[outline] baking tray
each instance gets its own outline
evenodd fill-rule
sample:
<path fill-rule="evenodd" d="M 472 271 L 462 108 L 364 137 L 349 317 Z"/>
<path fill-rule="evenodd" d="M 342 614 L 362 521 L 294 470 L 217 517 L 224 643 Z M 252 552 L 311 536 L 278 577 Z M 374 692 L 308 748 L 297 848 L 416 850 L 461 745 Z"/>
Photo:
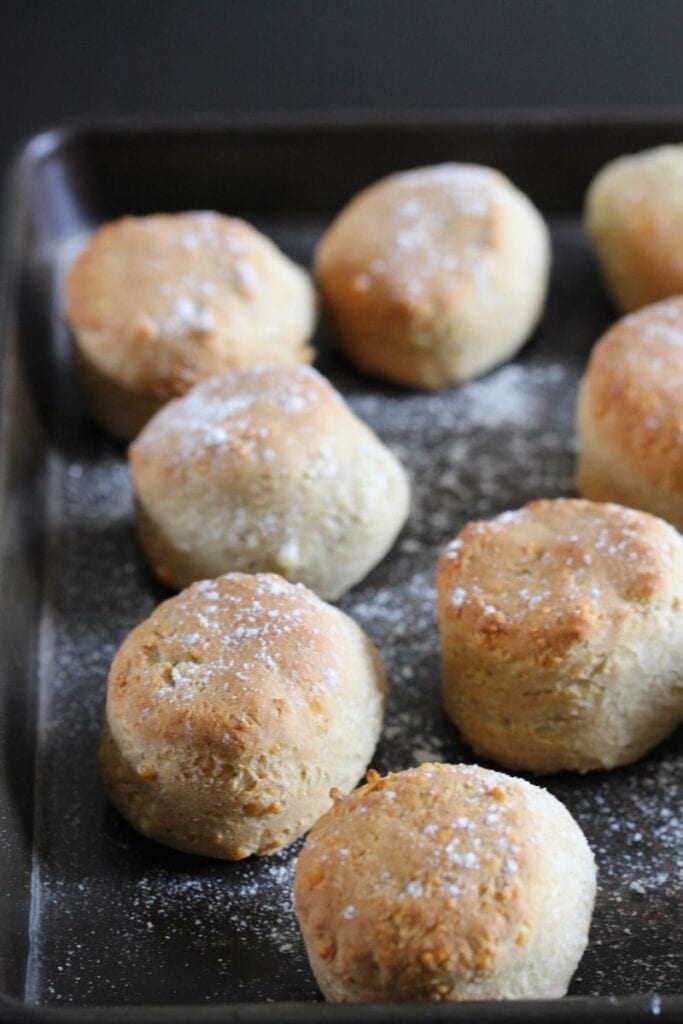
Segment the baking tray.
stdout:
<path fill-rule="evenodd" d="M 106 803 L 95 759 L 107 668 L 118 643 L 167 593 L 150 578 L 136 550 L 124 449 L 99 434 L 86 417 L 74 380 L 69 338 L 61 318 L 62 271 L 95 224 L 122 214 L 207 207 L 246 216 L 304 265 L 331 217 L 357 189 L 390 171 L 452 159 L 482 162 L 501 168 L 537 202 L 553 228 L 554 262 L 549 301 L 542 324 L 519 358 L 467 387 L 433 396 L 392 388 L 358 375 L 337 353 L 325 325 L 318 333 L 319 367 L 405 462 L 414 481 L 411 519 L 390 556 L 340 603 L 379 644 L 393 688 L 375 768 L 405 768 L 426 759 L 472 760 L 441 710 L 433 577 L 437 552 L 465 521 L 515 507 L 534 497 L 573 494 L 573 412 L 576 384 L 592 343 L 613 317 L 578 222 L 585 187 L 598 166 L 618 154 L 681 138 L 683 115 L 577 117 L 518 113 L 506 116 L 366 118 L 94 125 L 60 128 L 33 139 L 15 163 L 6 192 L 2 309 L 2 452 L 0 492 L 0 1021 L 260 1022 L 359 1021 L 638 1021 L 683 1019 L 683 729 L 638 764 L 612 773 L 550 778 L 546 784 L 575 814 L 598 857 L 600 885 L 589 947 L 564 1001 L 511 1004 L 336 1006 L 321 1004 L 292 914 L 290 883 L 297 846 L 270 858 L 229 865 L 174 853 L 135 834 Z"/>

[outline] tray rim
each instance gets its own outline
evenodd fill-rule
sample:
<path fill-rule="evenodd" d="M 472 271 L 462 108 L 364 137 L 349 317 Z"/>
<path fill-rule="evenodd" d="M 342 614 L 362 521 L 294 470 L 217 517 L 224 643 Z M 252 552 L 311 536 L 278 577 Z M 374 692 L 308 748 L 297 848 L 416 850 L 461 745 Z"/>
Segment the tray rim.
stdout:
<path fill-rule="evenodd" d="M 7 343 L 11 325 L 19 320 L 16 291 L 17 272 L 22 256 L 22 231 L 28 211 L 30 175 L 37 164 L 67 148 L 101 136 L 197 136 L 198 142 L 208 135 L 279 134 L 328 131 L 419 129 L 479 127 L 485 132 L 503 128 L 626 128 L 656 126 L 678 133 L 683 141 L 683 106 L 645 107 L 635 106 L 584 108 L 570 106 L 554 107 L 468 108 L 438 111 L 415 108 L 387 111 L 286 111 L 220 114 L 117 115 L 67 119 L 32 134 L 15 148 L 5 169 L 0 210 L 0 558 L 2 562 L 4 511 L 11 500 L 8 484 L 8 449 L 9 391 L 14 369 Z M 0 1024 L 49 1021 L 79 1024 L 182 1024 L 189 1020 L 214 1024 L 307 1024 L 317 1021 L 377 1024 L 430 1024 L 454 1019 L 453 1003 L 404 1003 L 342 1004 L 297 1002 L 147 1005 L 134 1003 L 108 1007 L 62 1007 L 29 1003 L 0 991 Z M 457 1003 L 457 1020 L 463 1024 L 499 1022 L 540 1024 L 620 1021 L 624 1024 L 641 1024 L 652 1016 L 671 1022 L 683 1020 L 683 994 L 649 995 L 569 996 L 554 1000 Z"/>
<path fill-rule="evenodd" d="M 103 133 L 122 136 L 137 134 L 229 133 L 270 132 L 370 129 L 380 131 L 403 127 L 418 129 L 477 127 L 487 130 L 503 127 L 568 127 L 615 128 L 657 125 L 679 130 L 683 141 L 683 105 L 647 106 L 630 104 L 625 106 L 609 105 L 586 108 L 569 105 L 547 106 L 445 108 L 441 110 L 413 107 L 384 110 L 338 109 L 331 111 L 313 108 L 309 111 L 280 110 L 224 113 L 202 112 L 180 114 L 119 114 L 69 117 L 50 124 L 30 134 L 16 145 L 10 153 L 4 174 L 5 194 L 11 192 L 19 182 L 24 164 L 30 165 L 66 146 Z"/>
<path fill-rule="evenodd" d="M 518 1001 L 365 1003 L 290 1002 L 158 1005 L 128 1005 L 101 1007 L 63 1007 L 31 1005 L 0 993 L 0 1024 L 68 1024 L 72 1021 L 76 1024 L 186 1024 L 191 1021 L 201 1024 L 454 1024 L 530 1024 L 613 1024 L 640 1024 L 653 1018 L 665 1024 L 681 1024 L 681 1004 L 679 996 L 625 996 L 569 996 L 556 1000 L 522 1000 Z"/>

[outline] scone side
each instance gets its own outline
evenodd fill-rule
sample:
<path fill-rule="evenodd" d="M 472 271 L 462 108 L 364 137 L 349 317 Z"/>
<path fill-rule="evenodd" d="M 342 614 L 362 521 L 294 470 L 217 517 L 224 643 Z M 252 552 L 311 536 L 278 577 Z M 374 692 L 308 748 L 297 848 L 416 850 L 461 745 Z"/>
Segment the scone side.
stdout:
<path fill-rule="evenodd" d="M 616 447 L 594 413 L 589 381 L 584 378 L 579 389 L 576 418 L 578 447 L 576 471 L 576 487 L 583 497 L 600 502 L 612 502 L 651 513 L 668 521 L 679 530 L 683 532 L 683 488 L 659 486 L 652 464 L 641 459 L 642 471 L 634 454 L 629 454 L 629 435 L 624 435 L 620 446 Z"/>
<path fill-rule="evenodd" d="M 617 309 L 627 313 L 683 291 L 683 277 L 680 266 L 680 232 L 683 221 L 678 200 L 670 197 L 671 191 L 680 192 L 683 175 L 683 149 L 679 146 L 666 145 L 617 158 L 601 168 L 589 186 L 585 200 L 584 227 L 596 253 L 605 288 Z"/>
<path fill-rule="evenodd" d="M 89 359 L 86 349 L 76 337 L 74 347 L 79 381 L 89 415 L 104 432 L 125 443 L 132 441 L 146 423 L 162 406 L 167 399 L 156 394 L 131 388 L 102 373 L 96 364 Z"/>

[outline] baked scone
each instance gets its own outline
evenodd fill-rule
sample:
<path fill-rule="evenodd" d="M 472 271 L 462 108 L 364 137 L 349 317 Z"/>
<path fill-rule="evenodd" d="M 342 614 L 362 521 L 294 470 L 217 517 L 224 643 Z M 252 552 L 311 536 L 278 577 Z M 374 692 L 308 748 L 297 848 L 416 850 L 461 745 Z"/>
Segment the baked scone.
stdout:
<path fill-rule="evenodd" d="M 138 506 L 139 531 L 144 554 L 157 576 L 169 586 L 182 587 L 191 581 L 233 570 L 249 572 L 274 571 L 293 581 L 302 582 L 324 598 L 335 599 L 360 579 L 386 554 L 407 517 L 409 499 L 407 477 L 397 460 L 364 423 L 356 418 L 333 387 L 311 367 L 284 368 L 270 367 L 236 372 L 204 382 L 182 398 L 171 402 L 154 417 L 129 449 L 130 468 Z"/>
<path fill-rule="evenodd" d="M 617 159 L 603 167 L 591 184 L 586 197 L 585 222 L 587 232 L 594 246 L 608 291 L 617 307 L 626 312 L 678 293 L 683 293 L 683 145 L 667 145 Z"/>
<path fill-rule="evenodd" d="M 664 518 L 683 531 L 683 298 L 678 297 L 647 307 L 618 321 L 594 347 L 579 393 L 577 420 L 579 448 L 577 487 L 584 496 L 596 500 L 607 500 L 646 510 Z"/>
<path fill-rule="evenodd" d="M 547 288 L 549 261 L 549 235 L 543 219 L 527 197 L 496 170 L 476 165 L 451 163 L 394 174 L 365 189 L 344 208 L 322 238 L 315 257 L 316 276 L 345 351 L 362 370 L 409 385 L 433 390 L 466 381 L 510 357 L 527 340 L 541 315 Z"/>
<path fill-rule="evenodd" d="M 650 515 L 617 506 L 574 499 L 535 500 L 519 511 L 505 513 L 489 521 L 468 523 L 441 555 L 437 575 L 438 605 L 443 664 L 443 693 L 448 714 L 476 753 L 507 767 L 534 773 L 611 768 L 634 761 L 668 735 L 683 718 L 683 539 L 670 525 Z"/>
<path fill-rule="evenodd" d="M 552 998 L 563 996 L 587 942 L 595 891 L 595 863 L 583 833 L 564 806 L 544 790 L 525 781 L 471 765 L 427 764 L 382 778 L 369 772 L 370 782 L 335 804 L 313 827 L 299 856 L 294 887 L 296 911 L 314 974 L 326 999 L 334 1001 L 466 1000 Z"/>
<path fill-rule="evenodd" d="M 379 655 L 362 630 L 349 618 L 299 585 L 292 585 L 275 575 L 228 574 L 215 580 L 199 582 L 163 603 L 125 639 L 114 659 L 109 676 L 101 761 L 109 797 L 132 826 L 148 837 L 187 852 L 233 860 L 270 853 L 294 841 L 331 805 L 330 787 L 346 792 L 355 785 L 371 758 L 381 729 L 386 684 Z"/>
<path fill-rule="evenodd" d="M 66 315 L 73 331 L 84 390 L 93 417 L 108 433 L 128 441 L 167 400 L 185 392 L 195 383 L 230 369 L 267 363 L 289 365 L 311 360 L 314 351 L 307 345 L 315 326 L 315 297 L 309 275 L 284 255 L 272 242 L 246 222 L 208 211 L 123 218 L 105 225 L 95 233 L 70 270 L 66 283 Z"/>

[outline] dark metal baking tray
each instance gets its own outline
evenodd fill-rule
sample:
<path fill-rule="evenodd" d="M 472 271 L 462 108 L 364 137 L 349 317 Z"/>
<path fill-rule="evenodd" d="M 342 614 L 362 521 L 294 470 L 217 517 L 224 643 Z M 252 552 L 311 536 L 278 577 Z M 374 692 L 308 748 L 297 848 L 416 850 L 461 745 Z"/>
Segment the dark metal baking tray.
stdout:
<path fill-rule="evenodd" d="M 393 690 L 375 767 L 398 770 L 423 759 L 471 759 L 441 711 L 432 577 L 437 550 L 468 518 L 486 516 L 539 496 L 572 494 L 572 422 L 576 383 L 593 341 L 613 317 L 578 222 L 584 190 L 594 171 L 610 157 L 681 137 L 682 115 L 580 117 L 516 113 L 510 116 L 214 122 L 94 125 L 62 128 L 35 138 L 15 162 L 6 193 L 2 306 L 2 437 L 0 491 L 0 1020 L 173 1022 L 444 1021 L 634 1021 L 683 1019 L 683 730 L 644 760 L 619 772 L 547 779 L 548 788 L 566 802 L 585 830 L 600 864 L 600 887 L 589 947 L 565 1000 L 551 1003 L 341 1007 L 321 1004 L 292 915 L 289 884 L 296 848 L 264 860 L 229 865 L 181 855 L 138 837 L 107 805 L 95 761 L 107 666 L 120 640 L 165 594 L 142 566 L 136 548 L 123 449 L 100 435 L 85 416 L 73 375 L 69 339 L 61 317 L 60 276 L 79 245 L 96 223 L 123 214 L 208 207 L 246 216 L 304 264 L 329 218 L 358 188 L 395 169 L 455 159 L 498 166 L 533 197 L 553 226 L 554 266 L 548 307 L 541 326 L 517 360 L 463 389 L 432 396 L 395 389 L 360 376 L 337 354 L 325 325 L 318 334 L 319 366 L 408 465 L 415 486 L 412 516 L 393 553 L 341 603 L 369 631 L 385 655 Z"/>

